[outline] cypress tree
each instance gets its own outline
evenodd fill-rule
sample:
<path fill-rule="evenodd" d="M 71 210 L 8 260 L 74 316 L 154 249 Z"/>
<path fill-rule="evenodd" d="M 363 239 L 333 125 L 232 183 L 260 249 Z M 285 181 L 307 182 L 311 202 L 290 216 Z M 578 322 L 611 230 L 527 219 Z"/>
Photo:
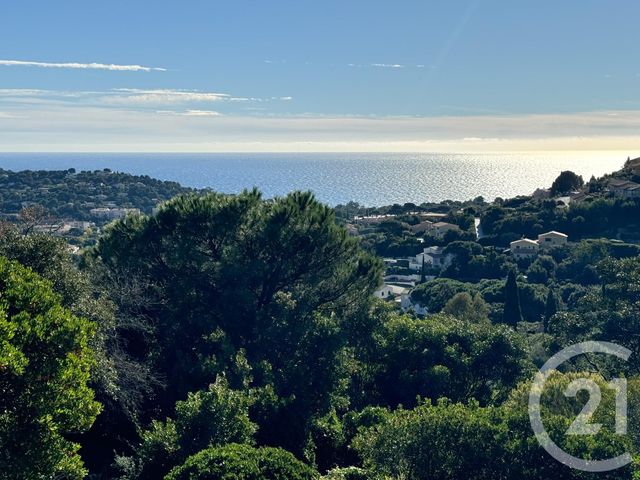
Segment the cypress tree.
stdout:
<path fill-rule="evenodd" d="M 522 316 L 519 292 L 515 271 L 511 270 L 508 276 L 505 287 L 505 299 L 503 315 L 503 322 L 515 328 L 519 322 L 523 320 Z"/>
<path fill-rule="evenodd" d="M 549 322 L 552 317 L 557 313 L 558 309 L 558 303 L 557 299 L 555 295 L 551 289 L 549 290 L 546 301 L 544 319 L 543 323 L 544 331 L 548 333 Z"/>
<path fill-rule="evenodd" d="M 422 257 L 421 276 L 420 283 L 425 283 L 426 281 L 426 268 L 424 254 Z"/>

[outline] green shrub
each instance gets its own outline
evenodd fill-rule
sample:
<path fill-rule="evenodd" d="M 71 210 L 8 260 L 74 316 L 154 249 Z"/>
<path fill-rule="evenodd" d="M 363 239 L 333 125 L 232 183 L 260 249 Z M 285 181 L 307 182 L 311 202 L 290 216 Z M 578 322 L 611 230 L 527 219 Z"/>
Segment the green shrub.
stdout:
<path fill-rule="evenodd" d="M 290 453 L 284 450 L 276 448 L 254 448 L 247 445 L 231 444 L 223 447 L 206 449 L 187 459 L 183 465 L 175 468 L 164 478 L 168 480 L 314 480 L 319 478 L 319 474 L 314 470 L 298 460 Z"/>

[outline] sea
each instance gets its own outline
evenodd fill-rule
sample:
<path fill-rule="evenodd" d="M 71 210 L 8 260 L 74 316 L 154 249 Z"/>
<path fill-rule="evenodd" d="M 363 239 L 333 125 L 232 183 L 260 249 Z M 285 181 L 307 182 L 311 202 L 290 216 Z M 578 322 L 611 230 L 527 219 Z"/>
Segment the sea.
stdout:
<path fill-rule="evenodd" d="M 284 195 L 295 190 L 312 190 L 318 199 L 333 206 L 353 201 L 367 207 L 395 204 L 433 202 L 448 200 L 467 200 L 482 196 L 487 200 L 530 194 L 537 188 L 549 187 L 560 171 L 571 170 L 588 180 L 593 175 L 598 177 L 621 168 L 627 158 L 626 152 L 548 152 L 459 154 L 401 153 L 182 153 L 0 153 L 0 168 L 7 170 L 56 170 L 74 168 L 78 171 L 104 169 L 175 181 L 185 186 L 211 189 L 226 193 L 236 193 L 256 186 L 268 198 Z"/>

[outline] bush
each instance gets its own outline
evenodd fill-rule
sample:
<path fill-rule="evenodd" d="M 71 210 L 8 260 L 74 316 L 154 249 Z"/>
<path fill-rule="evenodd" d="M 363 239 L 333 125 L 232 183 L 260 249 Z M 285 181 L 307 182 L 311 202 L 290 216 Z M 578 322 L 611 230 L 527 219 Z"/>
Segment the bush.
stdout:
<path fill-rule="evenodd" d="M 169 480 L 315 480 L 319 478 L 319 474 L 314 470 L 298 460 L 290 453 L 284 450 L 276 448 L 255 448 L 245 445 L 231 444 L 223 447 L 206 449 L 191 457 L 181 466 L 174 468 L 164 479 Z"/>

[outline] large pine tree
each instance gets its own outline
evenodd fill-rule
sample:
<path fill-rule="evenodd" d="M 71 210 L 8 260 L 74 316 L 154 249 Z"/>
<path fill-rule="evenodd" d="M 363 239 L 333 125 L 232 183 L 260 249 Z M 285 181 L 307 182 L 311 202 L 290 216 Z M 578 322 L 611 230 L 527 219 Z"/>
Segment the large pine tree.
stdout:
<path fill-rule="evenodd" d="M 508 276 L 505 287 L 505 299 L 503 315 L 503 322 L 508 325 L 516 327 L 518 323 L 523 320 L 522 315 L 519 292 L 515 271 L 511 270 Z"/>

